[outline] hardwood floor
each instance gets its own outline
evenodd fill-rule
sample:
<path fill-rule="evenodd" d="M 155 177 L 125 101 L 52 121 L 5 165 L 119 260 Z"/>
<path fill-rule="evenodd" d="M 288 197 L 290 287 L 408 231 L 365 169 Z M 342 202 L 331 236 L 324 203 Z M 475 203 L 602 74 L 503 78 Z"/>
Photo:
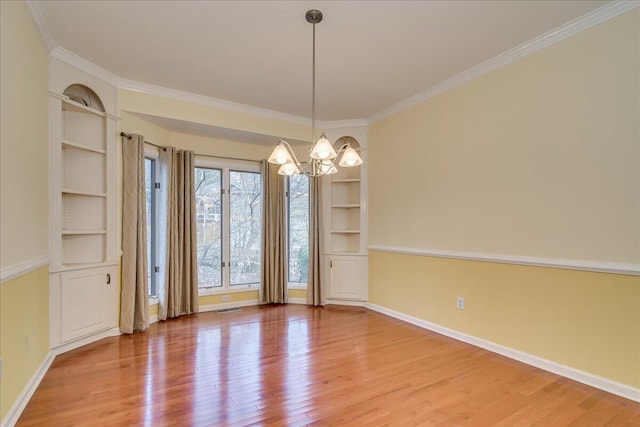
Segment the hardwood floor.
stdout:
<path fill-rule="evenodd" d="M 142 426 L 346 425 L 510 426 L 640 426 L 640 403 L 630 401 L 362 308 L 343 307 L 313 308 L 297 305 L 242 308 L 239 312 L 220 314 L 210 312 L 157 323 L 144 333 L 105 339 L 57 357 L 18 422 L 18 426 L 67 426 L 71 425 Z"/>

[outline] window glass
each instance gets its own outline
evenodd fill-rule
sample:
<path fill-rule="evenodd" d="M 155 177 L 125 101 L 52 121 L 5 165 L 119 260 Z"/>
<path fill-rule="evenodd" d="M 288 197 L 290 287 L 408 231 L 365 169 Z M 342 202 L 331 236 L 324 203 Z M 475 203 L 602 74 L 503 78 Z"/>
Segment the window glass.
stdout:
<path fill-rule="evenodd" d="M 230 199 L 229 203 L 230 217 L 229 243 L 230 267 L 230 285 L 258 284 L 260 281 L 262 212 L 261 199 L 261 178 L 260 173 L 236 171 L 230 171 L 229 176 Z"/>
<path fill-rule="evenodd" d="M 222 286 L 222 228 L 223 224 L 222 217 L 222 174 L 220 169 L 200 168 L 195 168 L 195 182 L 197 237 L 197 256 L 199 288 L 213 288 Z"/>
<path fill-rule="evenodd" d="M 289 176 L 288 203 L 288 225 L 289 229 L 288 254 L 289 261 L 288 272 L 288 279 L 289 283 L 304 284 L 308 282 L 309 235 L 309 177 L 304 174 Z"/>
<path fill-rule="evenodd" d="M 155 184 L 155 159 L 145 158 L 145 181 L 146 203 L 146 223 L 147 245 L 148 266 L 147 275 L 149 286 L 149 295 L 152 296 L 156 295 L 156 275 L 154 271 L 156 263 L 155 254 L 156 250 L 155 201 L 156 197 Z"/>

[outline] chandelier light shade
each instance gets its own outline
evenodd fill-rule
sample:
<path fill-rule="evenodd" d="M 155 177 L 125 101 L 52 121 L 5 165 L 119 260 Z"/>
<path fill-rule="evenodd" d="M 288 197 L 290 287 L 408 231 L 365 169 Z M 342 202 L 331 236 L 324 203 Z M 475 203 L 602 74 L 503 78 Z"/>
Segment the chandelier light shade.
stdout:
<path fill-rule="evenodd" d="M 294 162 L 286 147 L 284 141 L 281 140 L 275 148 L 269 157 L 268 162 L 275 164 L 284 164 L 288 162 Z"/>
<path fill-rule="evenodd" d="M 336 157 L 337 155 L 333 147 L 329 141 L 323 133 L 319 139 L 314 146 L 310 154 L 310 157 L 317 160 L 323 160 L 332 159 Z"/>
<path fill-rule="evenodd" d="M 310 149 L 310 159 L 305 162 L 299 162 L 289 143 L 283 140 L 279 141 L 268 159 L 269 163 L 281 165 L 277 174 L 290 176 L 303 173 L 311 177 L 315 177 L 337 173 L 338 171 L 333 160 L 342 154 L 339 164 L 340 167 L 352 167 L 360 165 L 364 162 L 349 142 L 342 145 L 336 150 L 323 132 L 319 139 Z M 313 25 L 312 62 L 312 118 L 311 139 L 312 143 L 315 130 L 315 25 L 322 21 L 323 16 L 321 11 L 313 9 L 306 12 L 305 19 Z"/>
<path fill-rule="evenodd" d="M 339 163 L 339 166 L 344 167 L 351 167 L 361 165 L 363 161 L 356 151 L 349 145 L 346 148 Z"/>

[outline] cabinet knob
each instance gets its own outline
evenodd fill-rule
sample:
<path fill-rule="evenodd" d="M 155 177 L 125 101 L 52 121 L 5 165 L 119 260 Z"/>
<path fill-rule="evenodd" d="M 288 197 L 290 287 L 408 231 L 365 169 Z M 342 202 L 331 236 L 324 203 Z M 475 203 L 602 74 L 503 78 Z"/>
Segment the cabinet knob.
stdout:
<path fill-rule="evenodd" d="M 111 280 L 111 277 L 109 273 L 106 274 L 107 278 L 107 284 L 110 284 Z"/>

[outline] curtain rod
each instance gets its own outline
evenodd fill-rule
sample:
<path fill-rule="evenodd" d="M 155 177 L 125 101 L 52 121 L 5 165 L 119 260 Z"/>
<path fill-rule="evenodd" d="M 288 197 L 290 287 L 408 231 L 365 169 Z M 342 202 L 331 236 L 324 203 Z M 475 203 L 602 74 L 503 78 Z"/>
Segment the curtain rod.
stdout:
<path fill-rule="evenodd" d="M 259 163 L 261 162 L 257 160 L 242 159 L 244 158 L 229 157 L 213 155 L 193 153 L 197 156 L 202 157 L 207 157 L 221 159 L 232 160 L 245 161 Z M 145 140 L 144 143 L 156 147 L 161 150 L 166 151 L 166 146 L 161 146 Z M 131 140 L 132 136 L 123 132 L 120 132 L 120 136 Z"/>

